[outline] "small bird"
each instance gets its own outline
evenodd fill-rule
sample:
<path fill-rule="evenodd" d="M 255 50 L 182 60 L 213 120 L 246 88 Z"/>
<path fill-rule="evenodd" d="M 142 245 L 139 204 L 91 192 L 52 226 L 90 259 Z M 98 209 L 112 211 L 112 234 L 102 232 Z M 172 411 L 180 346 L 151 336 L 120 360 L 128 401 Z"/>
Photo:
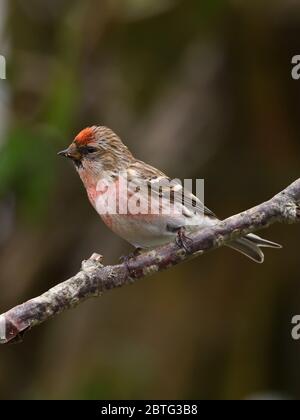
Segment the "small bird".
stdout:
<path fill-rule="evenodd" d="M 71 159 L 86 189 L 89 200 L 104 222 L 112 231 L 133 245 L 137 252 L 142 249 L 150 249 L 170 242 L 175 239 L 177 244 L 183 247 L 188 251 L 190 239 L 187 234 L 216 224 L 220 220 L 191 192 L 186 190 L 178 180 L 173 181 L 161 171 L 135 158 L 118 136 L 109 128 L 102 126 L 92 126 L 84 129 L 77 135 L 69 147 L 57 154 Z M 244 237 L 231 241 L 228 246 L 240 252 L 259 264 L 264 261 L 264 255 L 260 247 L 281 248 L 279 244 L 266 240 L 254 234 L 249 234 Z"/>

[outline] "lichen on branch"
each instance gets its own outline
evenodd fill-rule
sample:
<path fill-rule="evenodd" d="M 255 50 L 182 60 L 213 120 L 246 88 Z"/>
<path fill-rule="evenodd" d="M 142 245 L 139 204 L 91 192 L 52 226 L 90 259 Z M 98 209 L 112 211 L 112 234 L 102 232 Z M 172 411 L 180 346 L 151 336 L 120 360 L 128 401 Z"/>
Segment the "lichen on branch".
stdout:
<path fill-rule="evenodd" d="M 91 297 L 98 297 L 107 291 L 131 283 L 160 271 L 165 270 L 184 261 L 225 245 L 234 239 L 267 227 L 276 222 L 283 223 L 296 223 L 300 221 L 300 178 L 288 187 L 268 201 L 241 213 L 230 217 L 198 232 L 189 236 L 192 240 L 189 246 L 189 252 L 183 249 L 179 249 L 175 242 L 165 245 L 113 266 L 103 266 L 103 256 L 94 253 L 88 260 L 83 261 L 81 269 L 77 274 L 64 282 L 60 283 L 43 294 L 11 309 L 0 316 L 0 343 L 16 342 L 21 341 L 25 333 L 33 327 L 40 324 L 66 310 L 74 307 Z"/>

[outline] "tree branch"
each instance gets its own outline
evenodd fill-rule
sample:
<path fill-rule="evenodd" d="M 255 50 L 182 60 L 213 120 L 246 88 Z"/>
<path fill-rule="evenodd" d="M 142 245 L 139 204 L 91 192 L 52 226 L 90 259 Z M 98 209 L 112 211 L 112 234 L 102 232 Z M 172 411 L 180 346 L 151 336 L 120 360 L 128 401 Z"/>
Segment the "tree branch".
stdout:
<path fill-rule="evenodd" d="M 171 267 L 179 263 L 225 245 L 234 239 L 267 227 L 276 222 L 296 223 L 300 221 L 300 178 L 291 185 L 268 201 L 218 223 L 212 227 L 204 229 L 190 236 L 192 240 L 190 247 L 192 252 L 188 253 L 183 249 L 179 249 L 175 243 L 171 243 L 162 247 L 144 253 L 128 262 L 112 266 L 102 266 L 102 256 L 95 254 L 88 260 L 83 262 L 81 271 L 71 278 L 64 282 L 59 284 L 42 295 L 13 308 L 0 316 L 0 342 L 4 343 L 20 341 L 26 331 L 37 325 L 66 310 L 74 307 L 91 297 L 101 296 L 106 291 L 132 283 L 139 279 Z"/>

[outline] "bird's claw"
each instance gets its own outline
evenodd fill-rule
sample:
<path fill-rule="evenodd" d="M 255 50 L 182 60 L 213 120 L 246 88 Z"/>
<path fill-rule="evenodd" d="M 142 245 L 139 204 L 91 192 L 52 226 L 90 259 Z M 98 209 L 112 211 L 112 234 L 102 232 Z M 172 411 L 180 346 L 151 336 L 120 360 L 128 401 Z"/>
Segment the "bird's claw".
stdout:
<path fill-rule="evenodd" d="M 125 265 L 128 271 L 129 275 L 131 275 L 131 272 L 129 264 L 130 260 L 131 260 L 137 257 L 141 254 L 142 250 L 141 248 L 135 248 L 135 250 L 129 254 L 127 255 L 123 255 L 119 258 L 120 262 L 120 263 Z"/>
<path fill-rule="evenodd" d="M 141 254 L 141 248 L 135 248 L 135 250 L 131 253 L 127 255 L 119 257 L 119 261 L 124 264 L 128 267 L 129 262 L 130 260 L 135 258 Z"/>
<path fill-rule="evenodd" d="M 187 236 L 186 237 L 186 232 L 184 228 L 180 228 L 177 233 L 176 240 L 176 244 L 179 248 L 183 248 L 185 250 L 187 254 L 191 254 L 193 252 L 192 250 L 193 240 Z"/>

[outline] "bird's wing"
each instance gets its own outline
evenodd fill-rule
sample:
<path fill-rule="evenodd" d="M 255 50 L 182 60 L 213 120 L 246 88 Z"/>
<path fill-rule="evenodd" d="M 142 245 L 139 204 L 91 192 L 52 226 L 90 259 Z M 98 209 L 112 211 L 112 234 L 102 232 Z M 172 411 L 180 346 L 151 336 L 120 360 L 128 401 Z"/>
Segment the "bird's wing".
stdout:
<path fill-rule="evenodd" d="M 191 192 L 183 188 L 182 183 L 178 180 L 172 180 L 165 174 L 159 170 L 141 161 L 136 160 L 128 169 L 129 178 L 128 181 L 134 183 L 138 188 L 141 183 L 146 183 L 149 193 L 155 196 L 156 194 L 158 199 L 163 200 L 164 198 L 169 200 L 171 204 L 179 204 L 183 206 L 182 210 L 185 216 L 191 217 L 195 214 L 203 214 L 212 218 L 216 218 L 216 215 L 203 204 L 200 199 Z"/>

